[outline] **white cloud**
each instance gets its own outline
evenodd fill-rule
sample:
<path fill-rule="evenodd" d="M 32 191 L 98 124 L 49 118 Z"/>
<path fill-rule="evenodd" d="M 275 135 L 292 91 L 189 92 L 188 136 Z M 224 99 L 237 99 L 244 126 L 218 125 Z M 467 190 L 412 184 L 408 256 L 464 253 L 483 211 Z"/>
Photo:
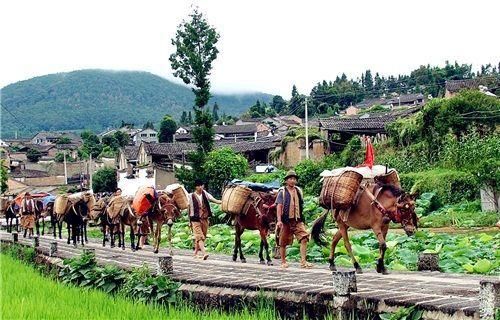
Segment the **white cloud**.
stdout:
<path fill-rule="evenodd" d="M 308 92 L 317 81 L 333 79 L 342 72 L 355 77 L 368 68 L 387 75 L 408 72 L 422 64 L 441 65 L 447 60 L 473 64 L 477 69 L 480 64 L 500 62 L 500 41 L 496 40 L 498 24 L 497 14 L 500 9 L 500 2 L 478 0 L 473 3 L 454 1 L 254 1 L 195 1 L 221 34 L 220 53 L 213 70 L 212 83 L 216 91 L 261 91 L 289 96 L 292 84 L 296 84 L 301 92 Z M 170 41 L 178 24 L 190 11 L 190 3 L 182 0 L 174 1 L 62 1 L 10 0 L 1 2 L 2 17 L 0 24 L 2 39 L 0 86 L 39 75 L 86 68 L 145 70 L 172 79 L 168 57 L 173 50 Z"/>

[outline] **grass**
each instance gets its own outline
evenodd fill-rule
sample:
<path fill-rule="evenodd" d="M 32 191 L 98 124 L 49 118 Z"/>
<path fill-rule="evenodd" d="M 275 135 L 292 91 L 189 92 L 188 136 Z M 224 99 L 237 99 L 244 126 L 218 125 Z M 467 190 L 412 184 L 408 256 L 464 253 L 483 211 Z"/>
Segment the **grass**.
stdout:
<path fill-rule="evenodd" d="M 189 306 L 184 305 L 167 309 L 159 306 L 137 302 L 118 296 L 111 296 L 96 290 L 87 290 L 62 284 L 50 279 L 46 278 L 31 267 L 5 254 L 0 254 L 1 276 L 1 293 L 0 297 L 1 311 L 1 319 L 113 319 L 181 319 L 185 320 L 200 319 L 275 319 L 274 309 L 267 307 L 252 313 L 246 309 L 241 312 L 232 314 L 222 312 L 217 310 L 206 312 L 196 310 Z"/>

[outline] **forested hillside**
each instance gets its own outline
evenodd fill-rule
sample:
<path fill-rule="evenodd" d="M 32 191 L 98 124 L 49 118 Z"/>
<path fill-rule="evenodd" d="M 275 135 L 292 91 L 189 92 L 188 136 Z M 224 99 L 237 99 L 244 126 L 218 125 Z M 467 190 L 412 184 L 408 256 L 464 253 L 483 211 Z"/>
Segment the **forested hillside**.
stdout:
<path fill-rule="evenodd" d="M 165 114 L 170 114 L 178 120 L 182 112 L 191 110 L 194 100 L 194 96 L 190 89 L 147 72 L 92 70 L 81 70 L 72 72 L 46 75 L 15 83 L 1 89 L 2 115 L 1 119 L 2 137 L 11 137 L 17 129 L 21 135 L 28 135 L 41 130 L 68 130 L 89 129 L 98 131 L 121 124 L 122 120 L 140 126 L 150 120 L 157 124 Z M 209 104 L 210 109 L 217 102 L 220 114 L 240 115 L 257 100 L 270 101 L 272 96 L 267 94 L 256 93 L 250 94 L 214 95 Z"/>

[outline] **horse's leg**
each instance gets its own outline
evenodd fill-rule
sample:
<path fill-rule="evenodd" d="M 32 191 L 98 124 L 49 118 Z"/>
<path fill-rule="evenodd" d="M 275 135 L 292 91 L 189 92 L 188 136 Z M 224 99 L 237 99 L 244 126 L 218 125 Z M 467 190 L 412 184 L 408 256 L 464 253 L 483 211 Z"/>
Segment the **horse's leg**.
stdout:
<path fill-rule="evenodd" d="M 135 251 L 135 234 L 134 229 L 131 225 L 130 230 L 130 238 L 131 250 L 134 251 Z"/>
<path fill-rule="evenodd" d="M 266 253 L 267 266 L 268 265 L 273 265 L 272 260 L 270 256 L 269 249 L 269 243 L 267 237 L 269 231 L 267 230 L 266 230 L 263 238 L 262 239 Z"/>
<path fill-rule="evenodd" d="M 40 229 L 39 216 L 38 218 L 35 214 L 35 222 L 36 232 L 39 237 L 40 233 L 39 227 Z"/>
<path fill-rule="evenodd" d="M 16 216 L 15 218 L 16 222 L 16 232 L 20 233 L 18 232 L 20 231 L 19 224 L 19 219 L 17 215 Z"/>
<path fill-rule="evenodd" d="M 7 232 L 10 233 L 12 232 L 12 222 L 13 218 L 11 218 L 6 218 L 7 226 Z M 9 219 L 10 219 L 10 226 L 9 223 Z"/>
<path fill-rule="evenodd" d="M 84 240 L 84 233 L 85 225 L 85 221 L 81 221 L 83 222 L 79 225 L 79 230 L 81 238 L 81 243 L 83 247 L 85 243 Z"/>
<path fill-rule="evenodd" d="M 160 220 L 157 222 L 157 226 L 155 231 L 154 248 L 154 253 L 158 253 L 159 251 L 159 246 L 161 239 L 161 230 L 163 222 L 164 221 Z"/>
<path fill-rule="evenodd" d="M 110 247 L 113 248 L 115 247 L 115 239 L 114 235 L 115 225 L 111 223 L 109 226 L 109 231 L 110 243 Z"/>
<path fill-rule="evenodd" d="M 265 230 L 259 230 L 261 241 L 260 240 L 259 256 L 259 260 L 261 264 L 265 264 L 265 261 L 263 255 L 264 248 L 265 246 L 265 242 L 267 234 L 266 235 Z"/>
<path fill-rule="evenodd" d="M 84 221 L 84 231 L 85 243 L 86 243 L 90 242 L 88 241 L 87 228 L 87 221 Z"/>
<path fill-rule="evenodd" d="M 384 264 L 384 260 L 385 254 L 387 247 L 385 240 L 387 234 L 388 226 L 387 224 L 386 226 L 382 226 L 382 228 L 373 228 L 373 230 L 376 236 L 379 243 L 379 256 L 377 260 L 376 268 L 376 272 L 384 274 L 388 274 Z"/>
<path fill-rule="evenodd" d="M 121 243 L 122 247 L 121 245 L 122 250 L 125 250 L 125 230 L 126 226 L 122 221 L 120 228 L 121 226 L 121 234 L 120 232 L 121 238 Z"/>
<path fill-rule="evenodd" d="M 329 269 L 332 271 L 336 271 L 335 262 L 335 250 L 338 243 L 342 237 L 340 230 L 338 230 L 334 237 L 333 237 L 331 246 L 330 255 L 328 260 L 329 264 Z"/>
<path fill-rule="evenodd" d="M 46 234 L 45 233 L 45 218 L 42 218 L 42 235 Z"/>
<path fill-rule="evenodd" d="M 62 227 L 63 223 L 62 221 L 58 221 L 57 224 L 58 224 L 59 238 L 60 239 L 62 239 Z"/>
<path fill-rule="evenodd" d="M 240 260 L 242 263 L 246 263 L 246 259 L 243 254 L 241 242 L 241 236 L 244 231 L 244 229 L 241 225 L 240 227 L 238 240 L 238 246 L 239 250 Z"/>
<path fill-rule="evenodd" d="M 359 264 L 356 260 L 352 251 L 352 248 L 349 239 L 347 230 L 348 228 L 349 227 L 345 224 L 340 222 L 338 224 L 340 232 L 341 232 L 345 247 L 348 252 L 349 256 L 350 256 L 353 263 L 354 268 L 356 269 L 356 273 L 361 274 L 362 270 Z"/>
<path fill-rule="evenodd" d="M 234 249 L 232 258 L 233 262 L 235 262 L 237 261 L 238 249 L 238 244 L 241 240 L 240 239 L 240 235 L 238 231 L 238 225 L 236 222 L 235 229 L 236 229 L 235 236 Z"/>

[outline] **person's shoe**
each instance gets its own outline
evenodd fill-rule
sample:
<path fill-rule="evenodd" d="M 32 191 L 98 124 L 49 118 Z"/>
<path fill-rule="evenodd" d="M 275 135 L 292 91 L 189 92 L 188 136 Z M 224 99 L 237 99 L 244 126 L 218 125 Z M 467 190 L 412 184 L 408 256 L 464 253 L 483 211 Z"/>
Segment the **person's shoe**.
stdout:
<path fill-rule="evenodd" d="M 284 262 L 285 263 L 281 263 L 281 268 L 283 269 L 287 269 L 289 267 L 288 263 Z"/>
<path fill-rule="evenodd" d="M 210 255 L 206 254 L 202 257 L 203 260 L 207 260 L 209 256 Z"/>
<path fill-rule="evenodd" d="M 300 266 L 302 267 L 300 268 L 307 268 L 305 269 L 313 268 L 314 266 L 314 265 L 306 261 L 302 261 Z"/>

